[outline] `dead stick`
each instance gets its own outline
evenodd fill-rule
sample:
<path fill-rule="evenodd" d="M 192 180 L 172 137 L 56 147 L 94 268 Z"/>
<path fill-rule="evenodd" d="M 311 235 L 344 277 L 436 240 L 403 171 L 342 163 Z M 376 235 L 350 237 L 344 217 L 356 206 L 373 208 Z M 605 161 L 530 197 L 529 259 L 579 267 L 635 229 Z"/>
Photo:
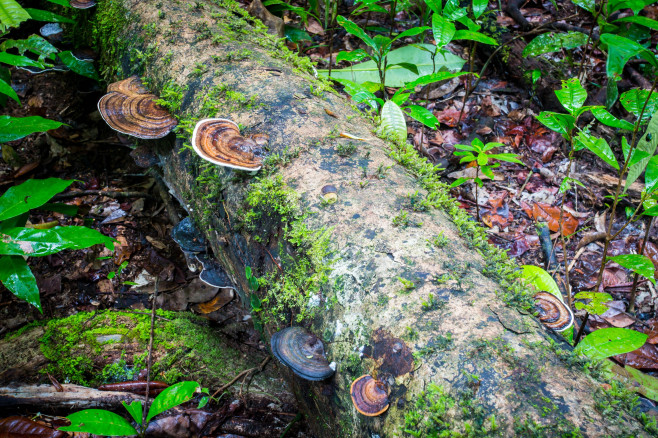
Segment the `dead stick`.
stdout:
<path fill-rule="evenodd" d="M 155 199 L 152 195 L 143 192 L 123 191 L 113 191 L 91 190 L 83 190 L 85 191 L 80 191 L 57 194 L 51 199 L 56 200 L 61 200 L 77 198 L 79 197 L 92 195 L 97 196 L 104 196 L 117 199 L 134 198 L 138 198 Z"/>
<path fill-rule="evenodd" d="M 228 383 L 224 385 L 212 394 L 211 398 L 213 398 L 220 393 L 221 393 L 227 389 L 243 377 L 256 370 L 261 371 L 270 359 L 268 355 L 258 367 L 254 367 L 246 370 L 244 370 L 237 375 Z"/>

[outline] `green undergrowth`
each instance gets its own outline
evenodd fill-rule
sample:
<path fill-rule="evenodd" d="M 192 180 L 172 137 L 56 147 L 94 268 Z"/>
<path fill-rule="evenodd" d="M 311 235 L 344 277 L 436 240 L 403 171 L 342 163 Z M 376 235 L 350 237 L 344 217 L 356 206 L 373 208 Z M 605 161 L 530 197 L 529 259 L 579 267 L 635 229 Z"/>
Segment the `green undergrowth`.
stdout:
<path fill-rule="evenodd" d="M 42 353 L 49 362 L 40 372 L 48 372 L 62 382 L 94 386 L 123 377 L 128 377 L 146 367 L 150 329 L 150 315 L 110 311 L 82 312 L 66 318 L 48 321 L 45 326 L 46 330 L 40 340 Z M 234 370 L 242 365 L 249 368 L 239 351 L 229 348 L 220 342 L 216 332 L 207 326 L 205 321 L 191 314 L 157 310 L 157 315 L 162 318 L 156 319 L 153 352 L 152 378 L 169 383 L 192 379 L 209 384 L 230 380 Z M 99 338 L 102 336 L 113 336 L 118 339 Z"/>
<path fill-rule="evenodd" d="M 257 240 L 268 235 L 272 226 L 282 226 L 282 238 L 278 243 L 280 266 L 260 278 L 260 285 L 267 292 L 261 297 L 265 313 L 264 322 L 281 322 L 289 320 L 293 315 L 297 322 L 314 317 L 317 308 L 308 306 L 309 299 L 320 291 L 320 287 L 327 281 L 330 266 L 326 261 L 329 255 L 329 246 L 331 229 L 310 230 L 305 222 L 309 213 L 300 206 L 300 195 L 286 185 L 280 173 L 255 179 L 251 184 L 246 199 L 249 209 L 244 216 L 244 225 L 255 235 Z M 294 250 L 290 254 L 286 247 L 290 247 Z"/>
<path fill-rule="evenodd" d="M 105 0 L 97 9 L 96 13 L 93 17 L 91 22 L 92 36 L 92 46 L 100 55 L 99 63 L 102 67 L 101 73 L 101 77 L 107 80 L 113 79 L 119 73 L 121 65 L 121 59 L 127 49 L 130 42 L 130 36 L 125 32 L 130 24 L 129 19 L 129 11 L 125 8 L 120 0 Z"/>

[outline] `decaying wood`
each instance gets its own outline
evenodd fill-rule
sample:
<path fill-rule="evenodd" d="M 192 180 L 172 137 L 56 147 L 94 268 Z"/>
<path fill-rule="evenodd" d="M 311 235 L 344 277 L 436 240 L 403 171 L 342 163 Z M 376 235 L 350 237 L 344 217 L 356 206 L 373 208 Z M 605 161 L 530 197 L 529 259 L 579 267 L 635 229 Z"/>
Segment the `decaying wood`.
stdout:
<path fill-rule="evenodd" d="M 279 164 L 279 176 L 302 197 L 300 202 L 310 213 L 304 221 L 312 229 L 331 228 L 331 274 L 317 297 L 321 306 L 314 320 L 300 322 L 326 341 L 329 359 L 338 362 L 337 374 L 327 382 L 304 382 L 280 365 L 318 437 L 404 437 L 404 417 L 431 382 L 441 386 L 456 400 L 470 392 L 488 419 L 494 413 L 500 435 L 514 435 L 514 427 L 536 423 L 556 430 L 571 425 L 587 436 L 615 435 L 620 432 L 642 436 L 641 425 L 629 417 L 616 424 L 596 410 L 593 394 L 599 385 L 576 368 L 566 368 L 546 346 L 552 337 L 531 317 L 503 304 L 497 293 L 502 289 L 495 279 L 495 268 L 469 247 L 445 213 L 440 211 L 416 212 L 410 208 L 410 195 L 428 196 L 413 176 L 389 157 L 389 145 L 372 134 L 372 126 L 339 96 L 329 93 L 316 97 L 318 85 L 309 74 L 294 70 L 283 58 L 283 49 L 264 37 L 263 31 L 241 22 L 240 32 L 228 32 L 239 14 L 231 2 L 198 1 L 202 7 L 192 10 L 181 3 L 146 0 L 111 0 L 99 2 L 97 14 L 104 14 L 121 4 L 122 15 L 116 18 L 123 40 L 116 58 L 105 62 L 119 62 L 121 77 L 142 73 L 157 94 L 169 82 L 187 86 L 178 115 L 187 122 L 198 116 L 211 91 L 221 89 L 244 95 L 251 104 L 241 104 L 225 93 L 215 106 L 213 117 L 229 118 L 245 127 L 247 133 L 268 133 L 270 155 L 298 151 Z M 174 143 L 172 138 L 151 143 L 157 149 L 165 182 L 206 234 L 216 256 L 234 282 L 247 309 L 251 304 L 244 268 L 249 265 L 258 277 L 277 271 L 285 252 L 295 257 L 293 245 L 282 240 L 282 225 L 273 217 L 251 233 L 242 223 L 246 193 L 258 177 L 219 168 L 213 169 L 214 185 L 197 178 L 207 166 L 182 145 L 190 139 L 184 135 Z M 391 385 L 391 407 L 380 417 L 364 417 L 353 408 L 349 393 L 351 381 L 363 373 L 374 373 Z M 456 431 L 463 431 L 473 411 L 456 405 L 448 411 L 446 421 Z M 352 140 L 336 136 L 342 131 L 365 139 L 352 157 L 342 158 L 334 149 Z M 329 183 L 338 188 L 338 203 L 323 205 L 320 190 Z M 135 66 L 130 53 L 146 50 L 147 43 L 156 52 L 147 63 Z M 405 210 L 411 225 L 397 228 L 391 220 Z M 198 38 L 198 29 L 206 27 L 223 38 Z M 450 242 L 442 249 L 427 244 L 441 234 Z M 114 50 L 118 42 L 107 39 L 99 41 L 101 50 Z M 424 310 L 421 301 L 437 300 L 434 310 Z M 271 323 L 264 328 L 267 337 L 281 326 Z M 458 279 L 444 284 L 434 281 L 446 275 Z M 414 282 L 413 290 L 406 290 L 399 278 Z M 250 55 L 235 61 L 235 51 Z M 199 65 L 205 66 L 202 74 L 192 71 Z M 418 353 L 417 362 L 411 356 L 411 351 Z"/>
<path fill-rule="evenodd" d="M 129 404 L 133 401 L 143 401 L 145 397 L 127 392 L 118 392 L 100 391 L 95 389 L 77 385 L 62 384 L 64 391 L 60 392 L 52 385 L 32 385 L 6 386 L 0 387 L 0 408 L 6 408 L 10 407 L 14 409 L 23 408 L 39 411 L 57 411 L 66 410 L 70 411 L 95 408 L 100 409 L 119 409 L 124 401 Z"/>

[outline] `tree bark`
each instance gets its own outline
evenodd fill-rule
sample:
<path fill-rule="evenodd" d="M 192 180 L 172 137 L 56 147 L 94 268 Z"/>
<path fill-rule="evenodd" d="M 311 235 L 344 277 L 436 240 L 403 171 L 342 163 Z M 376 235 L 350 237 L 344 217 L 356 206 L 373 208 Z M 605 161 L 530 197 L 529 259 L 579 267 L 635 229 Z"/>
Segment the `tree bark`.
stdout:
<path fill-rule="evenodd" d="M 318 437 L 407 437 L 406 428 L 421 434 L 448 429 L 463 434 L 470 427 L 482 434 L 509 436 L 540 428 L 545 435 L 560 435 L 576 428 L 585 436 L 643 433 L 640 423 L 624 414 L 614 421 L 597 411 L 593 395 L 599 385 L 579 370 L 565 366 L 551 349 L 569 347 L 542 328 L 535 318 L 503 303 L 504 292 L 495 273 L 502 265 L 484 258 L 458 233 L 470 224 L 451 222 L 447 213 L 430 207 L 426 212 L 421 202 L 443 193 L 428 193 L 416 177 L 390 157 L 391 145 L 372 134 L 373 124 L 335 93 L 326 91 L 299 61 L 229 0 L 200 0 L 193 4 L 147 0 L 105 0 L 97 5 L 95 35 L 105 71 L 113 80 L 139 73 L 154 92 L 170 96 L 173 84 L 187 87 L 175 112 L 182 122 L 178 137 L 150 143 L 159 157 L 161 174 L 171 190 L 207 236 L 215 256 L 232 279 L 246 308 L 263 309 L 253 314 L 257 324 L 265 320 L 264 337 L 285 326 L 302 324 L 325 341 L 328 357 L 339 365 L 334 377 L 322 383 L 305 382 L 280 365 Z M 256 176 L 204 163 L 187 146 L 197 117 L 226 117 L 244 126 L 244 132 L 269 134 L 269 162 Z M 390 385 L 390 409 L 379 417 L 365 417 L 356 411 L 350 399 L 350 384 L 359 374 L 375 374 Z M 313 259 L 320 234 L 299 231 L 300 222 L 311 230 L 330 230 L 329 253 L 323 260 Z M 251 267 L 256 276 L 272 280 L 255 291 L 262 303 L 251 296 L 244 268 Z M 447 406 L 440 423 L 429 421 L 429 409 L 416 402 L 425 399 Z M 338 201 L 332 205 L 322 201 L 321 188 L 329 183 L 338 189 Z M 316 290 L 313 276 L 329 266 L 329 280 Z M 446 236 L 448 243 L 440 249 L 430 243 L 438 236 Z M 283 285 L 299 285 L 268 297 L 268 292 Z M 336 152 L 349 150 L 351 143 L 357 147 L 353 155 L 344 158 Z M 362 137 L 364 142 L 340 137 L 340 132 Z M 268 187 L 273 191 L 259 198 L 255 191 Z M 308 214 L 290 212 L 291 202 Z M 285 306 L 298 297 L 297 306 Z M 316 311 L 314 317 L 296 318 Z"/>

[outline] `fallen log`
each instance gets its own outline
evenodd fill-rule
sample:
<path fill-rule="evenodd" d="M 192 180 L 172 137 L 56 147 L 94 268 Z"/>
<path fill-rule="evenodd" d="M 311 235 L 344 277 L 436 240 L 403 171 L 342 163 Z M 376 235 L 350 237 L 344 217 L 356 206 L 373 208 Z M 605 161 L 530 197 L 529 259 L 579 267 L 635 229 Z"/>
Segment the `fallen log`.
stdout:
<path fill-rule="evenodd" d="M 66 411 L 71 412 L 84 409 L 97 409 L 120 410 L 123 402 L 129 404 L 133 401 L 143 401 L 145 397 L 127 392 L 115 392 L 101 391 L 83 386 L 68 384 L 62 384 L 63 391 L 58 392 L 54 385 L 13 385 L 0 387 L 0 408 L 16 410 L 21 409 L 41 410 L 42 412 L 55 411 L 61 412 Z"/>
<path fill-rule="evenodd" d="M 139 74 L 180 120 L 178 136 L 147 143 L 158 156 L 163 179 L 206 236 L 213 251 L 266 339 L 285 326 L 302 325 L 323 339 L 330 359 L 338 363 L 335 376 L 321 383 L 304 381 L 280 365 L 318 437 L 366 437 L 421 436 L 451 432 L 475 436 L 527 434 L 601 436 L 622 433 L 640 436 L 645 432 L 640 422 L 621 410 L 612 418 L 597 410 L 605 404 L 599 383 L 557 358 L 569 356 L 569 347 L 542 328 L 528 312 L 516 310 L 530 303 L 519 284 L 513 282 L 513 265 L 486 243 L 486 238 L 449 197 L 433 170 L 410 146 L 389 143 L 372 135 L 373 123 L 314 76 L 312 66 L 289 52 L 281 42 L 265 34 L 264 26 L 250 17 L 231 0 L 200 0 L 193 4 L 147 0 L 109 0 L 99 3 L 92 24 L 106 78 L 113 80 Z M 243 134 L 264 133 L 270 135 L 264 167 L 256 175 L 202 162 L 189 145 L 195 123 L 205 117 L 227 118 L 241 125 Z M 390 406 L 384 414 L 369 418 L 355 410 L 350 397 L 351 382 L 362 374 L 372 374 L 388 386 Z M 323 199 L 322 188 L 329 185 L 336 187 L 336 203 Z M 258 287 L 245 276 L 246 267 L 261 279 Z"/>

